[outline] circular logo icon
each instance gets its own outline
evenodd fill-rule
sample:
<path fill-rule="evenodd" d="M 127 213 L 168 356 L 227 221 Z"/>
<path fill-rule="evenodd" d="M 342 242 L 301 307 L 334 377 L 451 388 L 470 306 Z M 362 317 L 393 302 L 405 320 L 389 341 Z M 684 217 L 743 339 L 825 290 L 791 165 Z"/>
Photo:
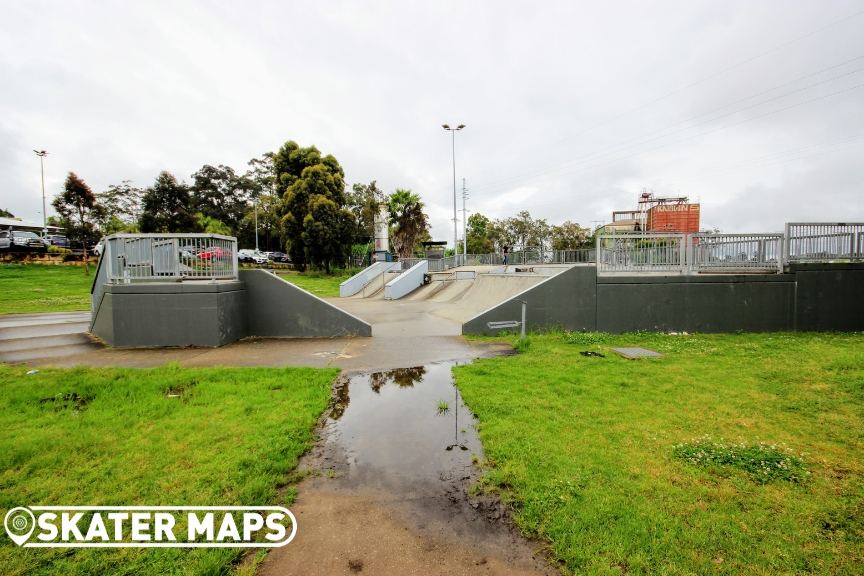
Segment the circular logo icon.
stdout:
<path fill-rule="evenodd" d="M 7 534 L 14 542 L 20 546 L 28 539 L 34 530 L 36 522 L 33 514 L 29 509 L 22 507 L 10 509 L 5 518 L 4 524 Z"/>

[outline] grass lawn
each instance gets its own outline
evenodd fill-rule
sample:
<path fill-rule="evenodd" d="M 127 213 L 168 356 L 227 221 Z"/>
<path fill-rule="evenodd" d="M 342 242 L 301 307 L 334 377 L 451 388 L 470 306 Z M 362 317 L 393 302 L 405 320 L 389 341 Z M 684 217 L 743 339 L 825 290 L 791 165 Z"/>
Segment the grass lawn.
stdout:
<path fill-rule="evenodd" d="M 278 276 L 315 295 L 322 298 L 335 297 L 339 297 L 339 285 L 346 280 L 361 270 L 339 270 L 334 270 L 332 275 L 328 275 L 322 271 L 316 271 L 298 272 L 287 270 L 277 272 Z"/>
<path fill-rule="evenodd" d="M 520 356 L 476 361 L 453 369 L 465 401 L 476 415 L 490 471 L 481 484 L 509 498 L 521 530 L 552 541 L 552 551 L 570 572 L 582 574 L 864 574 L 864 334 L 644 335 L 556 334 L 532 337 Z M 669 355 L 663 358 L 631 361 L 599 348 L 616 345 L 644 346 Z M 605 358 L 580 356 L 581 350 L 605 353 Z"/>
<path fill-rule="evenodd" d="M 0 367 L 0 514 L 17 505 L 277 505 L 291 502 L 293 490 L 277 492 L 296 465 L 299 455 L 312 444 L 314 424 L 329 401 L 331 385 L 339 370 L 247 368 L 185 369 L 170 365 L 159 369 L 41 369 L 38 374 L 27 375 L 25 367 Z M 0 574 L 225 574 L 239 571 L 231 566 L 244 551 L 240 549 L 24 549 L 13 545 L 3 530 L 0 540 Z"/>
<path fill-rule="evenodd" d="M 90 310 L 90 293 L 96 266 L 90 265 L 91 276 L 85 276 L 83 266 L 46 265 L 41 264 L 0 264 L 0 314 L 49 312 Z"/>

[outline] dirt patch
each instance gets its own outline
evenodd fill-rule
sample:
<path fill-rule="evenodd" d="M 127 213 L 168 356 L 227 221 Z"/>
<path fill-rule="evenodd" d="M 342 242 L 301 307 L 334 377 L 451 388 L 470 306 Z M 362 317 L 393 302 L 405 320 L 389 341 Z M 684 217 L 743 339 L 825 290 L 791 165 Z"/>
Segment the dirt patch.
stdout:
<path fill-rule="evenodd" d="M 419 368 L 343 376 L 335 387 L 333 401 L 318 430 L 318 442 L 299 464 L 300 473 L 307 476 L 297 487 L 298 498 L 291 509 L 298 521 L 297 536 L 288 546 L 272 550 L 258 573 L 263 575 L 306 574 L 559 574 L 545 557 L 546 543 L 526 540 L 513 526 L 509 508 L 492 494 L 469 495 L 469 490 L 482 473 L 472 463 L 472 456 L 482 457 L 482 448 L 473 425 L 474 420 L 452 383 L 451 362 Z M 436 412 L 436 401 L 449 397 L 450 409 L 446 415 Z M 454 443 L 467 449 L 453 450 Z"/>

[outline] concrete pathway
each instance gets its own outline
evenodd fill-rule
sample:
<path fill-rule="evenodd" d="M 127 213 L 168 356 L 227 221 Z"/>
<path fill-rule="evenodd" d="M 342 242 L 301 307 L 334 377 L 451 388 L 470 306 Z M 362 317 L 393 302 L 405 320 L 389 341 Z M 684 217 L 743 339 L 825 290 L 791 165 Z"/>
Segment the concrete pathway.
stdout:
<path fill-rule="evenodd" d="M 292 366 L 337 367 L 354 372 L 410 367 L 448 360 L 466 361 L 475 358 L 512 353 L 511 346 L 498 342 L 467 342 L 461 335 L 461 324 L 428 313 L 450 304 L 423 301 L 417 302 L 332 298 L 330 302 L 372 324 L 373 338 L 303 339 L 279 338 L 247 338 L 220 348 L 185 347 L 181 348 L 121 349 L 106 347 L 88 334 L 89 312 L 16 315 L 0 315 L 0 361 L 38 366 L 89 366 L 156 367 L 171 362 L 190 367 L 221 366 Z"/>

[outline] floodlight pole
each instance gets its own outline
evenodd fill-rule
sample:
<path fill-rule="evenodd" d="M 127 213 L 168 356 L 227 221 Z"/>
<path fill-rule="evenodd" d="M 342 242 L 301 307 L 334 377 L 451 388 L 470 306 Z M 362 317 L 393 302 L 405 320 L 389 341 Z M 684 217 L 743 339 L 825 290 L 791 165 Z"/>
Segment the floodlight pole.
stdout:
<path fill-rule="evenodd" d="M 43 239 L 47 237 L 47 209 L 45 193 L 44 178 L 44 157 L 49 154 L 44 150 L 39 151 L 35 150 L 34 151 L 40 158 L 41 177 L 42 185 L 43 213 Z"/>
<path fill-rule="evenodd" d="M 452 139 L 453 176 L 454 211 L 454 260 L 458 262 L 458 258 L 456 254 L 458 251 L 458 242 L 457 203 L 456 175 L 455 158 L 455 132 L 464 129 L 465 125 L 461 124 L 455 128 L 450 128 L 450 126 L 446 124 L 441 126 L 446 130 L 451 131 Z"/>
<path fill-rule="evenodd" d="M 467 196 L 466 179 L 463 178 L 462 197 L 463 203 L 463 207 L 462 211 L 463 213 L 463 259 L 467 257 L 467 215 L 466 204 Z"/>
<path fill-rule="evenodd" d="M 257 211 L 257 207 L 258 199 L 256 198 L 254 203 L 255 219 L 255 226 L 256 254 L 259 250 L 258 237 L 258 226 Z"/>

